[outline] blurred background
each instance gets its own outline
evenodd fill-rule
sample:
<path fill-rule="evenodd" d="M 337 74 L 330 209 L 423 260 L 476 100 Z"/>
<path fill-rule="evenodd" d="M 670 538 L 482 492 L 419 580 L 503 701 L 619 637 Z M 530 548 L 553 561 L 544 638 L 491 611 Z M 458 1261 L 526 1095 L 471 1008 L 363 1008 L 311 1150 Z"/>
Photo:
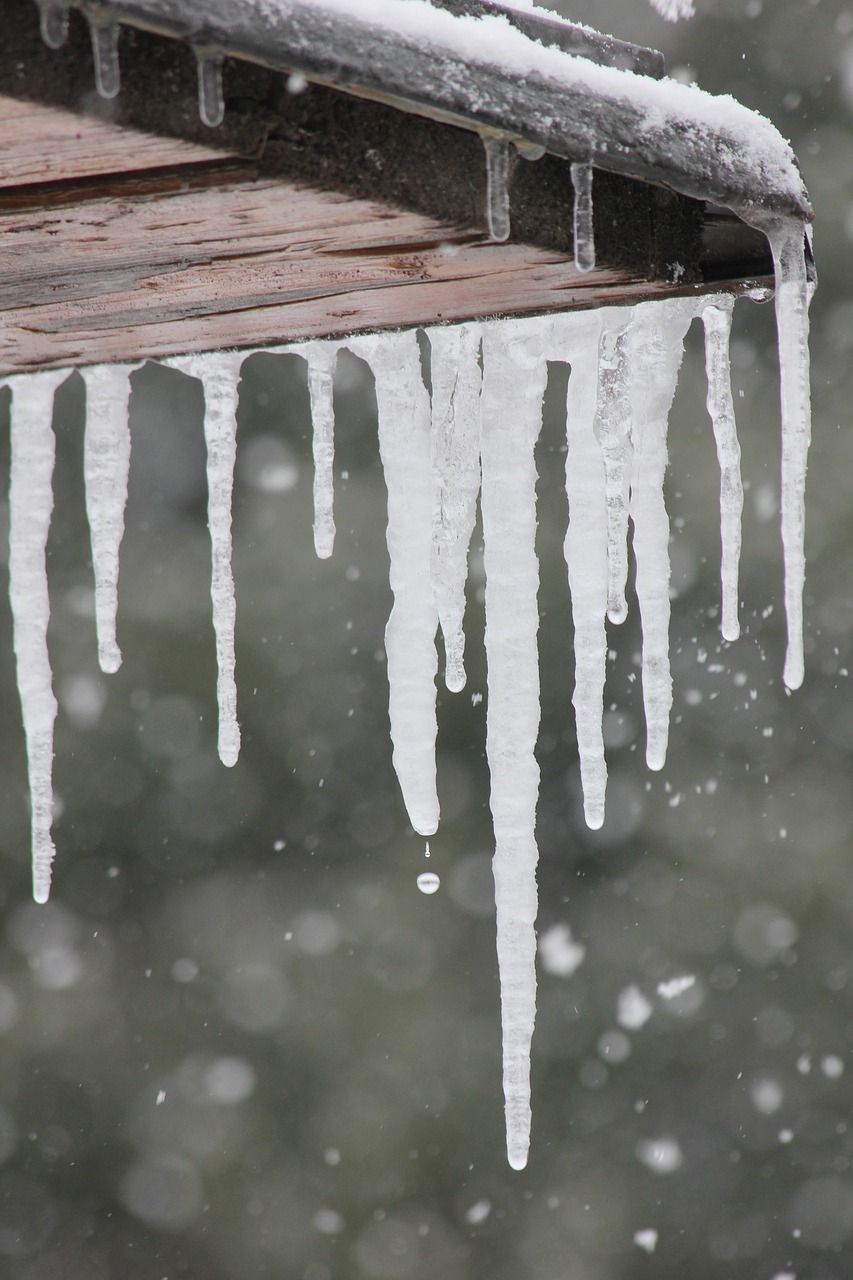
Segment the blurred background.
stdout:
<path fill-rule="evenodd" d="M 777 368 L 773 306 L 737 305 L 732 358 L 746 488 L 740 641 L 720 642 L 718 472 L 707 414 L 701 336 L 694 325 L 671 421 L 674 712 L 668 765 L 659 776 L 644 769 L 637 612 L 612 632 L 606 722 L 610 775 L 607 822 L 597 834 L 583 826 L 572 708 L 572 636 L 562 551 L 566 368 L 552 366 L 538 457 L 542 692 L 539 1018 L 533 1048 L 534 1123 L 529 1168 L 516 1174 L 505 1164 L 485 736 L 481 534 L 474 537 L 466 631 L 469 684 L 460 696 L 439 691 L 441 827 L 430 848 L 409 829 L 390 762 L 383 631 L 391 604 L 372 380 L 366 365 L 345 354 L 337 367 L 336 555 L 319 563 L 312 549 L 310 423 L 303 361 L 257 354 L 243 365 L 234 523 L 241 762 L 230 772 L 218 764 L 200 384 L 151 363 L 133 375 L 133 457 L 120 590 L 121 672 L 98 673 L 82 476 L 83 381 L 73 373 L 56 396 L 57 500 L 49 549 L 52 660 L 60 712 L 56 730 L 57 858 L 50 904 L 30 900 L 26 766 L 5 593 L 0 596 L 0 697 L 5 727 L 0 748 L 0 1276 L 26 1280 L 614 1280 L 843 1280 L 853 1269 L 853 998 L 852 577 L 850 402 L 853 398 L 853 10 L 837 0 L 698 0 L 692 21 L 670 26 L 641 0 L 583 0 L 553 6 L 574 19 L 665 51 L 670 73 L 765 112 L 793 142 L 816 208 L 817 293 L 812 312 L 814 439 L 808 485 L 807 677 L 797 694 L 784 691 Z M 8 467 L 8 392 L 0 392 L 3 466 Z M 429 869 L 442 881 L 435 895 L 419 893 L 416 876 Z"/>

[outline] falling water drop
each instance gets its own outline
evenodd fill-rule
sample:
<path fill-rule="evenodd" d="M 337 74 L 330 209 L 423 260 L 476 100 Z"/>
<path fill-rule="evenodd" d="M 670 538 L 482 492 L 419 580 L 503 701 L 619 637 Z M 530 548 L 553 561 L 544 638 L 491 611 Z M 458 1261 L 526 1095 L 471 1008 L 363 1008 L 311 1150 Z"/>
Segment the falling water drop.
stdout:
<path fill-rule="evenodd" d="M 430 872 L 425 872 L 418 875 L 416 883 L 419 890 L 426 895 L 431 895 L 437 892 L 440 886 L 440 878 L 436 873 Z"/>

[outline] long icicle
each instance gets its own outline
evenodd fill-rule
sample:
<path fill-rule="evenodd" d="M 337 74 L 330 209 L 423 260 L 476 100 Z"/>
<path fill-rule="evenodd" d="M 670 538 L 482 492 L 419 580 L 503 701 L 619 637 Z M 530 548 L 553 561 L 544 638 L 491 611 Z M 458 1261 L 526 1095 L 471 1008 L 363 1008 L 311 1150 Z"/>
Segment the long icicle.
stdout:
<path fill-rule="evenodd" d="M 732 392 L 729 350 L 732 318 L 732 300 L 719 299 L 701 312 L 705 333 L 705 355 L 707 386 L 707 408 L 712 421 L 721 476 L 720 495 L 721 537 L 721 632 L 726 641 L 735 641 L 740 633 L 738 613 L 738 581 L 742 534 L 741 523 L 744 498 L 741 474 L 741 454 L 737 433 Z"/>
<path fill-rule="evenodd" d="M 385 632 L 389 685 L 389 707 L 394 764 L 411 824 L 418 833 L 428 836 L 437 830 L 439 819 L 435 757 L 437 652 L 435 642 L 438 620 L 430 579 L 430 565 L 433 494 L 430 471 L 430 405 L 423 379 L 415 331 L 352 339 L 346 345 L 369 363 L 375 378 L 380 452 L 388 493 L 387 542 L 390 560 L 390 584 L 395 599 Z"/>
<path fill-rule="evenodd" d="M 480 411 L 481 371 L 480 366 L 481 326 L 465 324 L 427 330 L 432 354 L 431 371 L 432 391 L 431 404 L 432 426 L 431 447 L 434 495 L 431 577 L 446 653 L 445 681 L 449 690 L 459 692 L 466 684 L 463 625 L 469 546 L 476 519 L 476 507 L 480 484 Z"/>
<path fill-rule="evenodd" d="M 808 276 L 804 250 L 805 229 L 800 223 L 778 219 L 765 225 L 774 258 L 776 282 L 775 296 L 780 372 L 782 434 L 781 523 L 785 565 L 785 600 L 788 640 L 783 677 L 786 687 L 793 690 L 801 686 L 804 675 L 803 624 L 803 596 L 805 572 L 805 485 L 808 453 L 811 437 L 809 354 L 809 308 L 814 287 Z"/>
<path fill-rule="evenodd" d="M 604 465 L 607 523 L 607 611 L 610 622 L 621 624 L 627 617 L 626 591 L 628 571 L 628 522 L 631 470 L 633 453 L 630 434 L 630 406 L 628 394 L 629 375 L 626 340 L 629 311 L 612 308 L 603 315 L 598 365 L 598 387 L 596 425 Z"/>
<path fill-rule="evenodd" d="M 103 672 L 116 672 L 123 658 L 116 639 L 117 591 L 120 547 L 124 532 L 124 521 L 127 498 L 131 443 L 128 416 L 131 365 L 102 365 L 81 369 L 86 388 L 86 417 L 84 467 L 87 516 L 89 521 L 95 586 L 95 599 L 99 662 Z"/>
<path fill-rule="evenodd" d="M 607 773 L 602 728 L 607 645 L 606 616 L 608 595 L 607 556 L 607 517 L 604 465 L 595 427 L 598 377 L 597 368 L 602 318 L 593 314 L 584 327 L 573 332 L 569 353 L 571 368 L 567 400 L 567 435 L 566 478 L 569 518 L 564 547 L 572 604 L 574 632 L 575 685 L 573 695 L 586 824 L 593 830 L 601 827 L 604 820 Z"/>
<path fill-rule="evenodd" d="M 12 392 L 9 560 L 9 587 L 18 687 L 25 731 L 31 811 L 32 878 L 34 899 L 41 904 L 48 900 L 55 849 L 51 834 L 53 799 L 52 780 L 53 736 L 57 705 L 53 692 L 47 633 L 50 613 L 46 564 L 46 547 L 53 506 L 52 484 L 56 442 L 52 426 L 54 392 L 68 376 L 68 370 L 38 373 L 7 379 Z"/>
<path fill-rule="evenodd" d="M 295 350 L 307 360 L 312 423 L 312 443 L 314 467 L 313 495 L 314 503 L 314 523 L 313 528 L 315 552 L 320 559 L 328 559 L 333 553 L 336 532 L 334 518 L 334 420 L 333 384 L 338 348 L 334 343 L 310 343 Z"/>
<path fill-rule="evenodd" d="M 630 510 L 634 526 L 633 544 L 636 562 L 636 590 L 642 622 L 642 676 L 647 735 L 646 761 L 650 769 L 659 770 L 665 765 L 672 700 L 672 682 L 669 658 L 670 583 L 669 528 L 663 489 L 667 458 L 667 425 L 683 354 L 683 339 L 693 315 L 694 304 L 677 300 L 670 302 L 641 303 L 635 309 L 629 331 L 633 459 Z"/>
<path fill-rule="evenodd" d="M 238 386 L 245 353 L 219 353 L 208 356 L 192 356 L 173 361 L 172 365 L 201 381 L 204 393 L 204 430 L 207 453 L 208 521 L 211 543 L 211 604 L 217 656 L 218 748 L 220 759 L 228 768 L 236 764 L 240 749 L 240 731 L 237 715 L 237 696 L 235 678 L 235 629 L 236 607 L 232 565 L 232 499 L 236 446 Z"/>
<path fill-rule="evenodd" d="M 537 908 L 535 819 L 540 771 L 534 754 L 539 724 L 538 624 L 534 445 L 539 435 L 547 366 L 542 351 L 543 335 L 515 329 L 509 321 L 484 326 L 482 413 L 482 509 L 486 579 L 485 605 L 488 676 L 487 744 L 495 841 L 494 870 L 497 916 L 497 948 L 501 989 L 503 1065 L 508 1161 L 513 1168 L 522 1169 L 527 1161 L 530 1133 L 530 1048 L 535 1016 L 535 923 Z"/>

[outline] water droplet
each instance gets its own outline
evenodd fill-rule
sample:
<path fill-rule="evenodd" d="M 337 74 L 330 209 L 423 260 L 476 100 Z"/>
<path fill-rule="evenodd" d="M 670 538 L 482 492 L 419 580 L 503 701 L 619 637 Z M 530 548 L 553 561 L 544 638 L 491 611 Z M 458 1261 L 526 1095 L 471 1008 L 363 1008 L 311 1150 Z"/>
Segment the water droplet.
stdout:
<path fill-rule="evenodd" d="M 440 879 L 438 875 L 432 872 L 425 872 L 417 876 L 417 887 L 423 893 L 429 895 L 434 894 L 440 886 Z"/>

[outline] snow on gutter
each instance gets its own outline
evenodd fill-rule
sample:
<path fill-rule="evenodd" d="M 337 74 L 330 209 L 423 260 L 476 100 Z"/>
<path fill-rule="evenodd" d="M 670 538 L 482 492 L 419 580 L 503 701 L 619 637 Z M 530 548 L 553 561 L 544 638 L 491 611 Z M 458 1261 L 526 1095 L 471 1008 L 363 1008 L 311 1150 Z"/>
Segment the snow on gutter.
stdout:
<path fill-rule="evenodd" d="M 521 141 L 567 159 L 670 188 L 685 195 L 724 206 L 757 227 L 779 216 L 807 223 L 814 216 L 791 146 L 767 119 L 728 96 L 714 96 L 698 88 L 597 63 L 536 42 L 499 13 L 466 18 L 434 7 L 426 0 L 71 0 L 98 30 L 120 22 L 190 42 L 201 57 L 225 54 L 280 70 L 297 71 L 311 79 L 480 132 Z"/>

